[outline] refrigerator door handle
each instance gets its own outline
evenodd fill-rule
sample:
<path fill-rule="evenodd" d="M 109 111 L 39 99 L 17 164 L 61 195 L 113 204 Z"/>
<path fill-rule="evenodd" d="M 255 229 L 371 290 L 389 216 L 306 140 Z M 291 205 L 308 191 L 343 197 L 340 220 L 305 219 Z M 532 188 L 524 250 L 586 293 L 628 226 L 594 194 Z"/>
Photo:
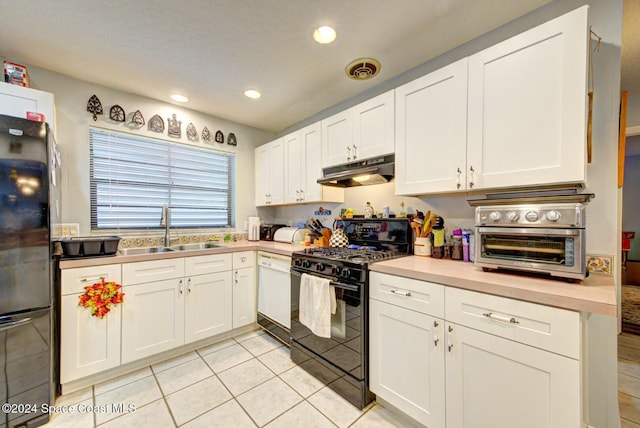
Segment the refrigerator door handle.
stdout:
<path fill-rule="evenodd" d="M 30 318 L 26 318 L 15 321 L 6 323 L 4 323 L 0 324 L 0 332 L 12 329 L 28 323 L 33 319 Z"/>

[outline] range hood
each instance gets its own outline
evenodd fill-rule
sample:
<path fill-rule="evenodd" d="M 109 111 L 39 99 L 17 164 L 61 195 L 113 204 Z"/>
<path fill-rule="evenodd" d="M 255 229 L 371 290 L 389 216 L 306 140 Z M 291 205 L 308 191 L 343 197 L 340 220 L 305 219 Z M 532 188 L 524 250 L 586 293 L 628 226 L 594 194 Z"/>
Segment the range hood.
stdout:
<path fill-rule="evenodd" d="M 393 178 L 394 174 L 395 156 L 393 154 L 356 161 L 323 169 L 323 177 L 317 180 L 319 184 L 340 187 L 351 187 L 363 185 L 367 185 L 387 183 Z"/>

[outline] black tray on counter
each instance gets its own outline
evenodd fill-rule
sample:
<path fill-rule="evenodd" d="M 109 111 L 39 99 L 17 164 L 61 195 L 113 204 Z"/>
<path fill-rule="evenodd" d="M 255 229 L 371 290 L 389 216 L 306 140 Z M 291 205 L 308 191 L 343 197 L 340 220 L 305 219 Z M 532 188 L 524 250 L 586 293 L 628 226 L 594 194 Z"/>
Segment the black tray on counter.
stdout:
<path fill-rule="evenodd" d="M 95 257 L 104 256 L 111 256 L 117 253 L 119 243 L 121 238 L 116 236 L 111 237 L 80 237 L 63 239 L 58 241 L 61 245 L 63 252 L 63 258 L 69 258 Z"/>

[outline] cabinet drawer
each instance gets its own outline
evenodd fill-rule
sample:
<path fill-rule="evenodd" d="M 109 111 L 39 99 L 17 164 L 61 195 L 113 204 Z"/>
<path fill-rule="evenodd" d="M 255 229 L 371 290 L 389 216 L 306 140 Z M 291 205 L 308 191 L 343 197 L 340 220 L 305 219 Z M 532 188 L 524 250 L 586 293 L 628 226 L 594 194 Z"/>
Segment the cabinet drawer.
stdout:
<path fill-rule="evenodd" d="M 185 267 L 184 258 L 173 258 L 169 259 L 157 260 L 143 262 L 127 263 L 122 265 L 122 273 L 123 285 L 131 285 L 135 284 L 159 281 L 168 279 L 184 277 Z"/>
<path fill-rule="evenodd" d="M 233 269 L 235 269 L 255 266 L 255 252 L 251 251 L 246 251 L 242 252 L 232 253 L 233 261 Z"/>
<path fill-rule="evenodd" d="M 376 272 L 372 272 L 370 278 L 370 298 L 385 302 L 408 309 L 440 318 L 444 318 L 444 287 L 443 285 L 396 276 Z"/>
<path fill-rule="evenodd" d="M 120 284 L 122 280 L 121 269 L 121 264 L 114 264 L 110 265 L 106 265 L 69 269 L 65 269 L 61 271 L 61 295 L 85 292 L 84 287 L 90 285 L 101 282 L 102 277 L 107 282 L 113 281 Z"/>
<path fill-rule="evenodd" d="M 445 318 L 449 321 L 525 344 L 567 356 L 576 359 L 580 358 L 581 337 L 580 314 L 577 312 L 470 291 L 451 287 L 447 287 L 445 291 Z"/>
<path fill-rule="evenodd" d="M 224 254 L 218 254 L 201 256 L 189 257 L 185 259 L 185 268 L 187 276 L 212 273 L 224 271 L 230 271 L 232 268 L 232 253 L 226 253 Z"/>

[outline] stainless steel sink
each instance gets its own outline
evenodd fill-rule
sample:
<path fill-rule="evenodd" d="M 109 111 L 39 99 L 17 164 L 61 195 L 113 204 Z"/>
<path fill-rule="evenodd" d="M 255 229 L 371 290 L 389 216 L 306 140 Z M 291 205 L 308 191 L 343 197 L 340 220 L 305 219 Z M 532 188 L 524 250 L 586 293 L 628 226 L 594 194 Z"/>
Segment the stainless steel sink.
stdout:
<path fill-rule="evenodd" d="M 168 247 L 146 247 L 142 248 L 126 248 L 118 250 L 119 255 L 130 255 L 147 254 L 160 253 L 176 251 L 172 248 Z"/>
<path fill-rule="evenodd" d="M 222 246 L 211 242 L 207 242 L 203 243 L 199 243 L 187 244 L 179 245 L 171 247 L 173 249 L 179 251 L 199 250 L 203 249 L 222 248 Z"/>

